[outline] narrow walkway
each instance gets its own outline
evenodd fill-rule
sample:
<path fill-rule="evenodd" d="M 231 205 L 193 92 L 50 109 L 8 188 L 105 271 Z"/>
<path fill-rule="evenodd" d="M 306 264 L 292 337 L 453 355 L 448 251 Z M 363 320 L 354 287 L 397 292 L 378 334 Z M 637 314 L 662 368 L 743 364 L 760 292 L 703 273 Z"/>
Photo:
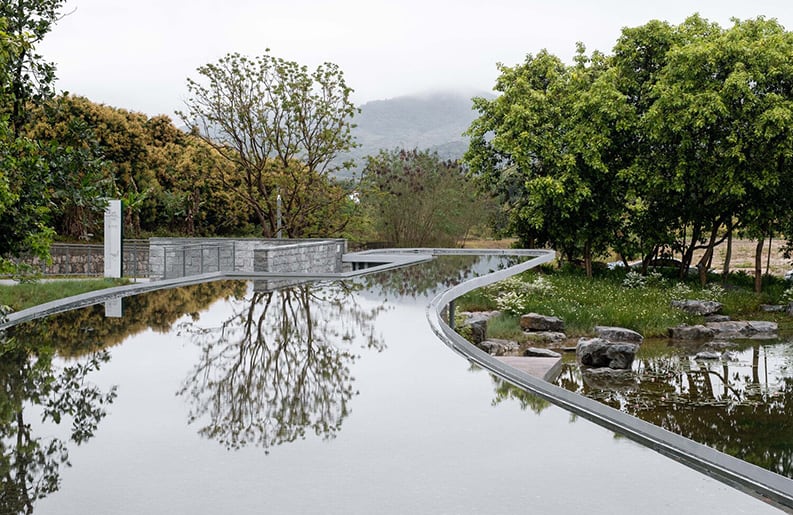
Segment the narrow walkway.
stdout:
<path fill-rule="evenodd" d="M 551 382 L 555 380 L 561 369 L 562 358 L 544 357 L 498 356 L 496 359 L 509 366 L 525 373 L 533 377 Z"/>

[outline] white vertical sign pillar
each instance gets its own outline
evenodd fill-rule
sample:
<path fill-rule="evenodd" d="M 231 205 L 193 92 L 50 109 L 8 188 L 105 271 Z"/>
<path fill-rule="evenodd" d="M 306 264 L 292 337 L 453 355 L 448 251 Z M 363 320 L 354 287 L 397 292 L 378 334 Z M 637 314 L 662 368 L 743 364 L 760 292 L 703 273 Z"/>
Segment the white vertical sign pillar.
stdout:
<path fill-rule="evenodd" d="M 121 200 L 110 200 L 105 211 L 104 220 L 104 277 L 115 278 L 120 278 L 122 274 L 122 204 Z"/>

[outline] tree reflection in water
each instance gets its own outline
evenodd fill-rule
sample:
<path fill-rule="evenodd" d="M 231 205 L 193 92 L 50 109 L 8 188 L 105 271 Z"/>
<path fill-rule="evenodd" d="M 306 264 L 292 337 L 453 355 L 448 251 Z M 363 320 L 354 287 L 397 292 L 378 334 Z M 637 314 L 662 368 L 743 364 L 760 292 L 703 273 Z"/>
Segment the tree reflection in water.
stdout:
<path fill-rule="evenodd" d="M 569 390 L 580 393 L 671 431 L 782 475 L 793 478 L 793 378 L 789 374 L 793 344 L 761 345 L 754 342 L 732 360 L 696 360 L 687 354 L 673 351 L 665 355 L 637 356 L 633 371 L 610 374 L 583 372 L 575 365 L 567 363 L 556 383 Z"/>
<path fill-rule="evenodd" d="M 546 409 L 551 406 L 551 403 L 540 397 L 521 388 L 517 387 L 493 374 L 490 375 L 493 381 L 495 390 L 495 397 L 492 402 L 492 406 L 496 406 L 508 400 L 513 400 L 517 401 L 521 410 L 530 410 L 535 413 L 539 414 Z"/>
<path fill-rule="evenodd" d="M 105 413 L 105 408 L 116 396 L 115 388 L 105 393 L 86 381 L 87 376 L 110 358 L 106 352 L 98 353 L 69 366 L 59 367 L 53 363 L 53 349 L 46 346 L 35 348 L 19 343 L 0 332 L 0 444 L 2 452 L 0 459 L 0 513 L 33 513 L 34 502 L 58 490 L 60 483 L 60 466 L 69 464 L 69 455 L 66 443 L 58 438 L 46 438 L 35 434 L 36 429 L 31 423 L 30 411 L 44 423 L 59 423 L 70 420 L 69 440 L 79 445 L 92 437 Z"/>
<path fill-rule="evenodd" d="M 233 315 L 216 327 L 200 327 L 194 323 L 185 323 L 182 327 L 202 349 L 201 358 L 178 393 L 187 397 L 190 406 L 189 421 L 200 425 L 199 433 L 232 449 L 256 444 L 268 451 L 271 447 L 305 437 L 307 430 L 326 439 L 335 437 L 349 411 L 348 404 L 354 393 L 350 367 L 356 358 L 356 343 L 362 348 L 382 350 L 384 345 L 374 326 L 375 319 L 385 306 L 366 309 L 357 304 L 348 284 L 341 283 L 327 284 L 305 284 L 269 291 L 254 292 L 250 298 L 236 303 Z"/>

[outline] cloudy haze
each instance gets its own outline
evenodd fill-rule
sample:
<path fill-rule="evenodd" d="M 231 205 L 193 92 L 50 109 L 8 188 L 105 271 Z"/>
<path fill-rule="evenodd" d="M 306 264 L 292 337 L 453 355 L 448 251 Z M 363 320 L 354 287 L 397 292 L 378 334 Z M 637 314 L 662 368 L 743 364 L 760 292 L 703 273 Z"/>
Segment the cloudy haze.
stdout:
<path fill-rule="evenodd" d="M 184 105 L 186 77 L 196 77 L 195 69 L 232 51 L 255 56 L 269 47 L 273 55 L 313 67 L 326 60 L 340 65 L 357 103 L 425 91 L 453 89 L 474 92 L 491 90 L 497 76 L 496 62 L 513 65 L 544 48 L 569 61 L 579 40 L 590 50 L 610 51 L 622 27 L 642 25 L 651 19 L 662 19 L 677 24 L 695 12 L 726 27 L 731 17 L 746 19 L 762 15 L 777 19 L 789 30 L 793 30 L 793 10 L 789 0 L 638 1 L 602 0 L 595 2 L 559 0 L 553 2 L 505 0 L 474 1 L 468 0 L 403 0 L 396 2 L 352 0 L 226 0 L 222 2 L 202 0 L 67 0 L 65 16 L 39 47 L 47 59 L 58 64 L 58 88 L 109 105 L 147 113 L 171 115 Z"/>

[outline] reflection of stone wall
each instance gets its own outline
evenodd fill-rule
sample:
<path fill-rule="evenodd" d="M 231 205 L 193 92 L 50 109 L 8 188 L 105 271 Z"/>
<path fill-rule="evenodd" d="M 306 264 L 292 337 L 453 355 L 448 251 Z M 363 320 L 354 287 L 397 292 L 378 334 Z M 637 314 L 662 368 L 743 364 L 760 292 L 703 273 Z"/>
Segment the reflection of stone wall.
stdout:
<path fill-rule="evenodd" d="M 56 244 L 51 245 L 50 250 L 53 261 L 49 264 L 44 263 L 37 257 L 24 258 L 18 261 L 30 265 L 45 275 L 73 275 L 100 276 L 104 274 L 104 247 L 100 244 Z M 124 241 L 123 246 L 123 277 L 147 277 L 149 272 L 149 247 L 147 241 Z"/>
<path fill-rule="evenodd" d="M 272 239 L 187 238 L 152 238 L 150 242 L 151 248 L 149 263 L 150 278 L 154 279 L 173 278 L 220 271 L 306 273 L 331 273 L 341 271 L 341 259 L 346 249 L 346 241 L 339 239 L 320 240 Z"/>

